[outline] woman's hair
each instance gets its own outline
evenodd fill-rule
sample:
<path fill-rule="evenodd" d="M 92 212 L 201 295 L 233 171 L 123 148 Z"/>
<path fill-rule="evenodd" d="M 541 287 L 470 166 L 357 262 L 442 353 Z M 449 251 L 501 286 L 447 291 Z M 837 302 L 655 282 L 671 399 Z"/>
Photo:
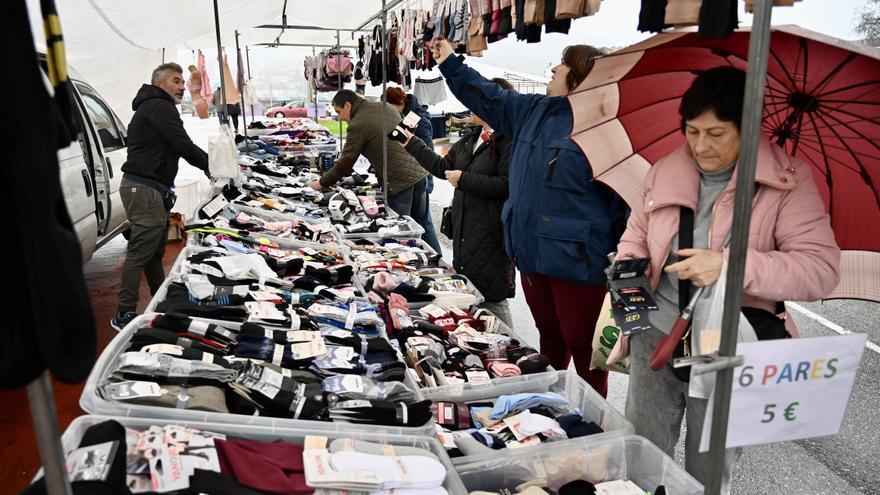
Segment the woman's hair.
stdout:
<path fill-rule="evenodd" d="M 513 86 L 506 79 L 498 77 L 492 79 L 492 81 L 499 85 L 503 90 L 513 90 Z"/>
<path fill-rule="evenodd" d="M 562 56 L 562 63 L 569 68 L 569 72 L 566 77 L 566 86 L 569 91 L 574 90 L 587 77 L 593 66 L 594 58 L 598 56 L 604 55 L 604 52 L 590 45 L 571 45 L 564 49 Z"/>
<path fill-rule="evenodd" d="M 406 93 L 402 89 L 398 87 L 388 87 L 386 90 L 386 101 L 390 104 L 396 106 L 402 106 L 406 107 L 408 100 Z"/>
<path fill-rule="evenodd" d="M 684 132 L 688 120 L 694 119 L 708 110 L 713 110 L 719 120 L 731 122 L 740 130 L 742 116 L 746 74 L 743 70 L 729 66 L 721 66 L 704 71 L 695 78 L 687 91 L 683 94 L 679 108 L 681 130 Z"/>

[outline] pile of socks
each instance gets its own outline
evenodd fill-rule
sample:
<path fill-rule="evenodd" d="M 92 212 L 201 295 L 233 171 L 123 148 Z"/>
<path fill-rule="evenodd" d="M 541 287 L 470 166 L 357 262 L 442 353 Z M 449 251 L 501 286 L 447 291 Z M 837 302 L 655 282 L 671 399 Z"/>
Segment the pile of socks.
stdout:
<path fill-rule="evenodd" d="M 291 314 L 297 318 L 295 328 L 260 324 L 251 321 L 239 324 L 217 322 L 195 318 L 180 313 L 160 314 L 131 331 L 128 347 L 120 354 L 107 380 L 99 386 L 99 393 L 106 400 L 147 406 L 307 420 L 334 421 L 399 426 L 422 426 L 431 420 L 430 401 L 422 401 L 420 396 L 408 383 L 407 367 L 396 348 L 386 339 L 378 335 L 382 323 L 371 305 L 354 302 L 334 305 L 315 303 L 307 307 L 290 307 Z"/>
<path fill-rule="evenodd" d="M 664 485 L 659 485 L 653 492 L 645 490 L 631 480 L 616 480 L 594 483 L 586 480 L 578 479 L 563 484 L 555 490 L 547 487 L 545 480 L 536 480 L 525 482 L 511 489 L 502 488 L 497 491 L 471 491 L 469 495 L 601 495 L 666 495 L 667 493 Z"/>
<path fill-rule="evenodd" d="M 351 249 L 351 257 L 356 269 L 357 274 L 365 281 L 371 275 L 378 272 L 383 272 L 413 273 L 417 275 L 448 275 L 454 273 L 451 267 L 442 260 L 442 256 L 434 252 L 432 248 L 420 239 L 408 238 L 410 239 L 383 239 L 379 240 L 365 239 L 345 239 L 344 244 Z"/>
<path fill-rule="evenodd" d="M 401 295 L 411 304 L 421 304 L 429 302 L 442 306 L 464 308 L 468 308 L 477 304 L 482 301 L 477 290 L 464 275 L 457 274 L 442 276 L 420 276 L 412 272 L 384 270 L 369 277 L 364 285 L 366 290 L 375 292 L 379 298 L 386 298 L 393 293 Z"/>
<path fill-rule="evenodd" d="M 465 310 L 454 306 L 446 307 L 430 304 L 411 313 L 405 300 L 393 293 L 386 305 L 380 307 L 388 319 L 386 325 L 397 340 L 404 354 L 406 363 L 414 370 L 422 387 L 432 387 L 470 382 L 477 382 L 543 372 L 548 370 L 549 359 L 533 348 L 521 345 L 518 341 L 501 332 L 502 324 L 499 319 L 484 309 Z"/>
<path fill-rule="evenodd" d="M 397 494 L 428 495 L 448 495 L 443 485 L 446 478 L 446 469 L 433 452 L 416 447 L 383 445 L 349 439 L 335 439 L 327 445 L 327 438 L 310 436 L 305 439 L 305 448 L 303 460 L 308 486 L 318 489 L 315 494 L 345 493 Z"/>
<path fill-rule="evenodd" d="M 501 396 L 493 400 L 469 403 L 437 402 L 431 406 L 434 412 L 438 437 L 451 456 L 455 457 L 488 453 L 494 450 L 520 447 L 584 436 L 604 432 L 595 422 L 586 421 L 578 410 L 572 407 L 564 396 L 553 392 L 541 393 L 526 393 Z"/>

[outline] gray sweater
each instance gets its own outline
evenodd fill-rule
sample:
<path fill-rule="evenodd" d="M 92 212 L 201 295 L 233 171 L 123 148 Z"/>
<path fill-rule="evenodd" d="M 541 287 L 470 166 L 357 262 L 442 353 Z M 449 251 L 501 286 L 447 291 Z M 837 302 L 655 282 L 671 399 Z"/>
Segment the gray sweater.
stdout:
<path fill-rule="evenodd" d="M 731 166 L 721 171 L 712 173 L 700 170 L 700 187 L 698 204 L 694 219 L 694 225 L 693 248 L 702 249 L 707 249 L 709 241 L 709 231 L 711 224 L 713 207 L 718 197 L 728 184 L 732 176 L 735 166 Z M 679 294 L 678 287 L 678 278 L 676 273 L 662 273 L 659 284 L 654 294 L 659 309 L 650 313 L 650 320 L 655 328 L 666 334 L 670 332 L 672 327 L 680 312 L 678 301 Z M 669 255 L 663 268 L 678 261 L 678 257 L 672 253 L 678 249 L 678 232 L 673 237 Z"/>

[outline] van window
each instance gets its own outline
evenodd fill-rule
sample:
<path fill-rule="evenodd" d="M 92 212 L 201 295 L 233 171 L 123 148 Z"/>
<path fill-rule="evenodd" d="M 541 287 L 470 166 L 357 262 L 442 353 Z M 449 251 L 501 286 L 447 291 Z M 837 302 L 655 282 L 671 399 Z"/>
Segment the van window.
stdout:
<path fill-rule="evenodd" d="M 125 147 L 124 141 L 112 113 L 106 105 L 96 95 L 86 92 L 81 91 L 83 102 L 86 108 L 87 112 L 97 131 L 104 151 L 107 152 L 117 150 Z"/>

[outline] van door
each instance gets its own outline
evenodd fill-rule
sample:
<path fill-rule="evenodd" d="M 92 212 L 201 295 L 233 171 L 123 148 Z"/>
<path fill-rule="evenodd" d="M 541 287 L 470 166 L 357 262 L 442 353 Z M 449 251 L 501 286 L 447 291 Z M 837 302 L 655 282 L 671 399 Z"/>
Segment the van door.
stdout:
<path fill-rule="evenodd" d="M 119 192 L 119 187 L 122 175 L 121 167 L 127 158 L 126 137 L 119 120 L 97 92 L 89 86 L 79 81 L 74 81 L 75 85 L 81 97 L 83 105 L 90 119 L 99 144 L 100 167 L 96 167 L 96 180 L 99 190 L 105 188 L 101 192 L 102 196 L 106 195 L 109 200 L 103 207 L 103 219 L 99 214 L 99 234 L 109 239 L 122 226 L 126 219 Z"/>
<path fill-rule="evenodd" d="M 62 190 L 66 206 L 81 247 L 84 264 L 88 261 L 96 248 L 97 236 L 97 229 L 94 179 L 88 161 L 90 143 L 84 133 L 84 120 L 81 114 L 75 110 L 75 121 L 78 126 L 77 140 L 67 147 L 57 152 Z"/>

